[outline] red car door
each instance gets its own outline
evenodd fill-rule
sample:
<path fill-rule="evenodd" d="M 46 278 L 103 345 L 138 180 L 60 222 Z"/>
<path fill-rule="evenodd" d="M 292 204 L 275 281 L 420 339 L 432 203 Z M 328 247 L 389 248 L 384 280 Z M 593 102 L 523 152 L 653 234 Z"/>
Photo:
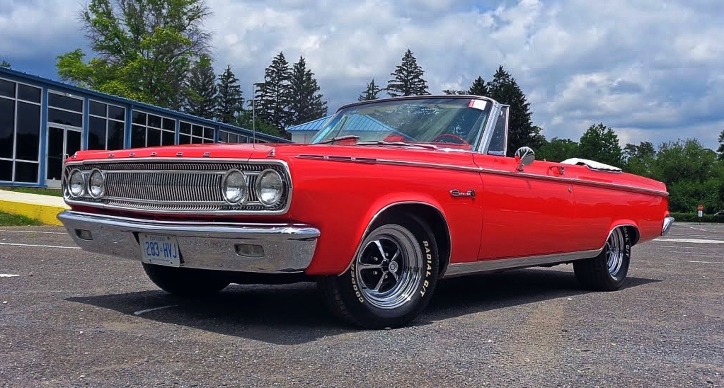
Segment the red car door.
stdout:
<path fill-rule="evenodd" d="M 530 165 L 523 167 L 523 171 L 518 171 L 515 158 L 477 154 L 474 161 L 481 169 L 481 176 L 483 183 L 483 222 L 479 260 L 505 258 L 514 258 L 570 252 L 576 247 L 576 235 L 580 232 L 576 224 L 575 203 L 572 185 L 563 178 L 557 163 L 535 161 Z"/>

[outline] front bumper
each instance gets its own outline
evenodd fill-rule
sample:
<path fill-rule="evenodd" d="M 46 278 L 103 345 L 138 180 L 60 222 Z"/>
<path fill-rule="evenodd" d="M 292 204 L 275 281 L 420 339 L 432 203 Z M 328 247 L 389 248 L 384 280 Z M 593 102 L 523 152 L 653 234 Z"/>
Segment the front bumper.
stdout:
<path fill-rule="evenodd" d="M 321 231 L 308 225 L 296 224 L 258 224 L 162 221 L 107 216 L 71 211 L 63 211 L 58 216 L 70 235 L 81 248 L 86 251 L 132 259 L 143 260 L 138 234 L 143 233 L 176 237 L 180 259 L 179 267 L 253 273 L 301 273 L 310 265 Z M 245 254 L 246 250 L 239 247 L 255 246 L 253 255 Z"/>

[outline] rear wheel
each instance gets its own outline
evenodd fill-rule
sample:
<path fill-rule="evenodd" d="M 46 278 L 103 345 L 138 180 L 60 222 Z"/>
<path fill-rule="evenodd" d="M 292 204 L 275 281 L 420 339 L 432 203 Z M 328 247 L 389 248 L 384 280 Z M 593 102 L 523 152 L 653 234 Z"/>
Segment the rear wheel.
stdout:
<path fill-rule="evenodd" d="M 417 217 L 406 215 L 398 215 L 377 222 L 363 240 L 359 251 L 348 271 L 341 276 L 329 276 L 320 280 L 319 285 L 329 306 L 337 316 L 347 322 L 366 328 L 373 329 L 402 326 L 415 319 L 426 306 L 431 298 L 438 276 L 438 252 L 433 233 L 425 223 Z"/>
<path fill-rule="evenodd" d="M 585 287 L 592 290 L 609 291 L 617 290 L 623 285 L 626 278 L 629 266 L 631 251 L 631 240 L 627 228 L 620 227 L 613 230 L 606 242 L 603 250 L 597 257 L 573 262 L 575 275 L 579 282 Z"/>
<path fill-rule="evenodd" d="M 231 283 L 221 274 L 214 274 L 213 271 L 195 269 L 168 267 L 144 263 L 142 263 L 143 268 L 150 280 L 160 288 L 174 295 L 184 297 L 200 297 L 212 295 L 217 293 L 229 285 Z"/>

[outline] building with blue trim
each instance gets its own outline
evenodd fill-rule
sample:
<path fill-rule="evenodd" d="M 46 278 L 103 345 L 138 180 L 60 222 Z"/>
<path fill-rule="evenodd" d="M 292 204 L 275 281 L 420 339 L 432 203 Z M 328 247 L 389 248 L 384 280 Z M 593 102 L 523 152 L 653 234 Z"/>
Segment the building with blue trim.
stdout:
<path fill-rule="evenodd" d="M 19 186 L 60 187 L 63 159 L 77 151 L 89 149 L 107 150 L 164 145 L 220 142 L 227 143 L 270 142 L 289 142 L 289 140 L 151 105 L 74 86 L 5 68 L 0 68 L 0 185 Z"/>

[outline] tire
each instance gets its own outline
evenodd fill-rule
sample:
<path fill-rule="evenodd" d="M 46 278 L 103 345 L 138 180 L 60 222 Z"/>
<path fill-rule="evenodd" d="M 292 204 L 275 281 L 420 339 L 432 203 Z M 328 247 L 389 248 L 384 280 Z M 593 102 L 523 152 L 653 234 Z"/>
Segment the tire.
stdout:
<path fill-rule="evenodd" d="M 398 215 L 376 222 L 362 241 L 360 250 L 347 271 L 342 276 L 328 276 L 319 280 L 319 286 L 322 291 L 328 306 L 337 317 L 346 322 L 367 329 L 377 329 L 399 327 L 406 325 L 417 317 L 430 301 L 437 282 L 439 266 L 439 257 L 435 238 L 430 228 L 419 218 L 409 215 Z"/>
<path fill-rule="evenodd" d="M 597 257 L 573 262 L 574 272 L 577 279 L 585 288 L 598 291 L 612 291 L 620 289 L 625 281 L 629 267 L 631 252 L 631 241 L 628 228 L 620 227 L 613 230 L 607 240 L 603 250 Z"/>
<path fill-rule="evenodd" d="M 226 287 L 231 283 L 220 274 L 216 275 L 212 271 L 196 269 L 168 267 L 144 263 L 142 263 L 144 271 L 152 282 L 161 289 L 176 296 L 185 297 L 200 297 L 209 296 L 217 293 Z"/>

